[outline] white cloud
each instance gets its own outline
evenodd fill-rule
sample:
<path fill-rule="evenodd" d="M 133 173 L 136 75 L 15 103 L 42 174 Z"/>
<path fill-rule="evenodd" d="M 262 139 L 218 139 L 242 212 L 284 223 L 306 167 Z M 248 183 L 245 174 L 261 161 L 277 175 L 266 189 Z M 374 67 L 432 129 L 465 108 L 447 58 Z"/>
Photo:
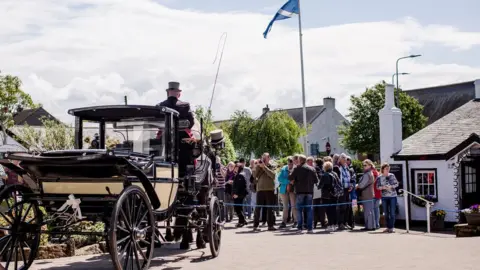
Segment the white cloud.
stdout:
<path fill-rule="evenodd" d="M 154 104 L 164 100 L 167 81 L 179 80 L 184 90 L 183 98 L 195 105 L 208 105 L 217 66 L 212 64 L 221 32 L 228 32 L 228 38 L 213 105 L 215 119 L 225 119 L 236 109 L 246 109 L 256 115 L 260 114 L 261 108 L 267 104 L 272 108 L 301 107 L 300 67 L 297 30 L 280 21 L 275 24 L 267 40 L 263 39 L 262 33 L 272 16 L 252 13 L 205 13 L 169 9 L 153 1 L 87 0 L 82 1 L 66 0 L 1 0 L 0 5 L 0 55 L 2 71 L 21 76 L 25 90 L 55 115 L 65 120 L 72 120 L 65 114 L 68 108 L 109 103 L 122 103 L 124 94 L 128 96 L 130 103 Z M 336 97 L 339 110 L 344 114 L 349 104 L 349 95 L 361 93 L 365 87 L 382 80 L 389 80 L 394 72 L 396 58 L 412 53 L 422 53 L 422 46 L 433 43 L 456 50 L 466 50 L 480 44 L 480 33 L 467 33 L 449 26 L 420 24 L 410 17 L 400 21 L 359 23 L 304 30 L 304 45 L 307 97 L 307 105 L 321 104 L 324 96 Z M 400 68 L 413 74 L 401 78 L 401 83 L 406 89 L 479 78 L 480 67 L 451 64 L 436 65 L 417 60 L 403 60 Z"/>

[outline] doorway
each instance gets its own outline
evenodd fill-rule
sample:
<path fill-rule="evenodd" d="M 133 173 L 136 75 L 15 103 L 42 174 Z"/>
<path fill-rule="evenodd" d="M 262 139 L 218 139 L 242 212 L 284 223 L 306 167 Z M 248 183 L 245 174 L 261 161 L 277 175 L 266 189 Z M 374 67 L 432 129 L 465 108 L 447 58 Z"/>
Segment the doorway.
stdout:
<path fill-rule="evenodd" d="M 461 176 L 461 208 L 464 209 L 469 207 L 475 204 L 480 204 L 480 174 L 477 172 L 480 172 L 480 157 L 471 157 L 470 160 L 462 162 L 461 169 L 462 173 Z"/>

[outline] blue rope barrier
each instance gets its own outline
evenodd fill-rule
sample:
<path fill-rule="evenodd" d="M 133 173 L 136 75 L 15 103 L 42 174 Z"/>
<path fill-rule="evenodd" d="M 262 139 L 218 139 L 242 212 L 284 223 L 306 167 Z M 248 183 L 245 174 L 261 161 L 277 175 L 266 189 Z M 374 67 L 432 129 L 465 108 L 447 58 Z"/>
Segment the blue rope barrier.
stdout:
<path fill-rule="evenodd" d="M 461 210 L 453 210 L 445 209 L 437 208 L 433 208 L 432 211 L 438 210 L 442 210 L 446 212 L 455 213 L 461 212 Z"/>
<path fill-rule="evenodd" d="M 273 208 L 277 208 L 282 207 L 284 206 L 278 205 L 257 205 L 243 204 L 225 203 L 224 201 L 224 205 L 233 206 L 252 207 L 258 207 Z M 350 205 L 353 203 L 351 202 L 343 202 L 345 203 L 327 204 L 310 205 L 300 206 L 303 207 L 326 207 L 331 206 L 346 205 Z M 367 202 L 372 202 L 375 200 L 373 199 L 371 200 L 357 201 L 357 205 L 358 203 Z"/>

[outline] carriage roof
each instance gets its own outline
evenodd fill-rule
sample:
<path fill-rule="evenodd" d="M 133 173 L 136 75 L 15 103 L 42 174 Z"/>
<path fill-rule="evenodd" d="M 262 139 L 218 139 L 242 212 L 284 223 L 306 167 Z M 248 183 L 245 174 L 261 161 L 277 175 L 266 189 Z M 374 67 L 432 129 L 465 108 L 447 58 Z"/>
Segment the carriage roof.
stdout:
<path fill-rule="evenodd" d="M 159 120 L 164 119 L 167 114 L 170 115 L 177 116 L 179 115 L 178 111 L 167 107 L 161 106 L 137 105 L 108 105 L 106 106 L 98 106 L 78 108 L 69 110 L 68 113 L 73 116 L 81 118 L 83 120 L 99 122 L 101 121 L 110 122 L 120 121 L 120 120 L 136 118 L 154 118 Z"/>

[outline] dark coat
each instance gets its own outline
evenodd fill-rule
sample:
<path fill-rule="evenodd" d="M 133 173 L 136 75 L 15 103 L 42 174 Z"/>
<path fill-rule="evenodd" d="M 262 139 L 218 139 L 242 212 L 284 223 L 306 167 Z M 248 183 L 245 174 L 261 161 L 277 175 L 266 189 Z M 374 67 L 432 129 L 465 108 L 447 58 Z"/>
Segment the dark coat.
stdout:
<path fill-rule="evenodd" d="M 247 186 L 247 182 L 243 174 L 238 173 L 235 177 L 233 181 L 232 193 L 233 195 L 237 195 L 240 197 L 245 197 L 248 193 Z"/>
<path fill-rule="evenodd" d="M 164 101 L 158 104 L 157 106 L 161 106 L 170 108 L 175 110 L 179 112 L 179 119 L 182 120 L 188 120 L 189 122 L 189 129 L 193 128 L 194 122 L 194 117 L 190 107 L 190 103 L 179 100 L 175 97 L 170 96 L 172 97 L 169 97 Z"/>
<path fill-rule="evenodd" d="M 313 194 L 314 189 L 314 185 L 318 183 L 318 177 L 316 172 L 314 168 L 306 164 L 302 164 L 301 166 L 297 166 L 288 177 L 290 181 L 294 180 L 294 188 L 296 194 Z"/>
<path fill-rule="evenodd" d="M 333 176 L 331 175 L 333 174 L 339 176 L 333 171 L 331 170 L 323 173 L 319 183 L 318 188 L 322 190 L 322 199 L 331 199 L 335 197 L 332 195 L 334 190 L 334 186 L 333 185 L 335 180 Z"/>

